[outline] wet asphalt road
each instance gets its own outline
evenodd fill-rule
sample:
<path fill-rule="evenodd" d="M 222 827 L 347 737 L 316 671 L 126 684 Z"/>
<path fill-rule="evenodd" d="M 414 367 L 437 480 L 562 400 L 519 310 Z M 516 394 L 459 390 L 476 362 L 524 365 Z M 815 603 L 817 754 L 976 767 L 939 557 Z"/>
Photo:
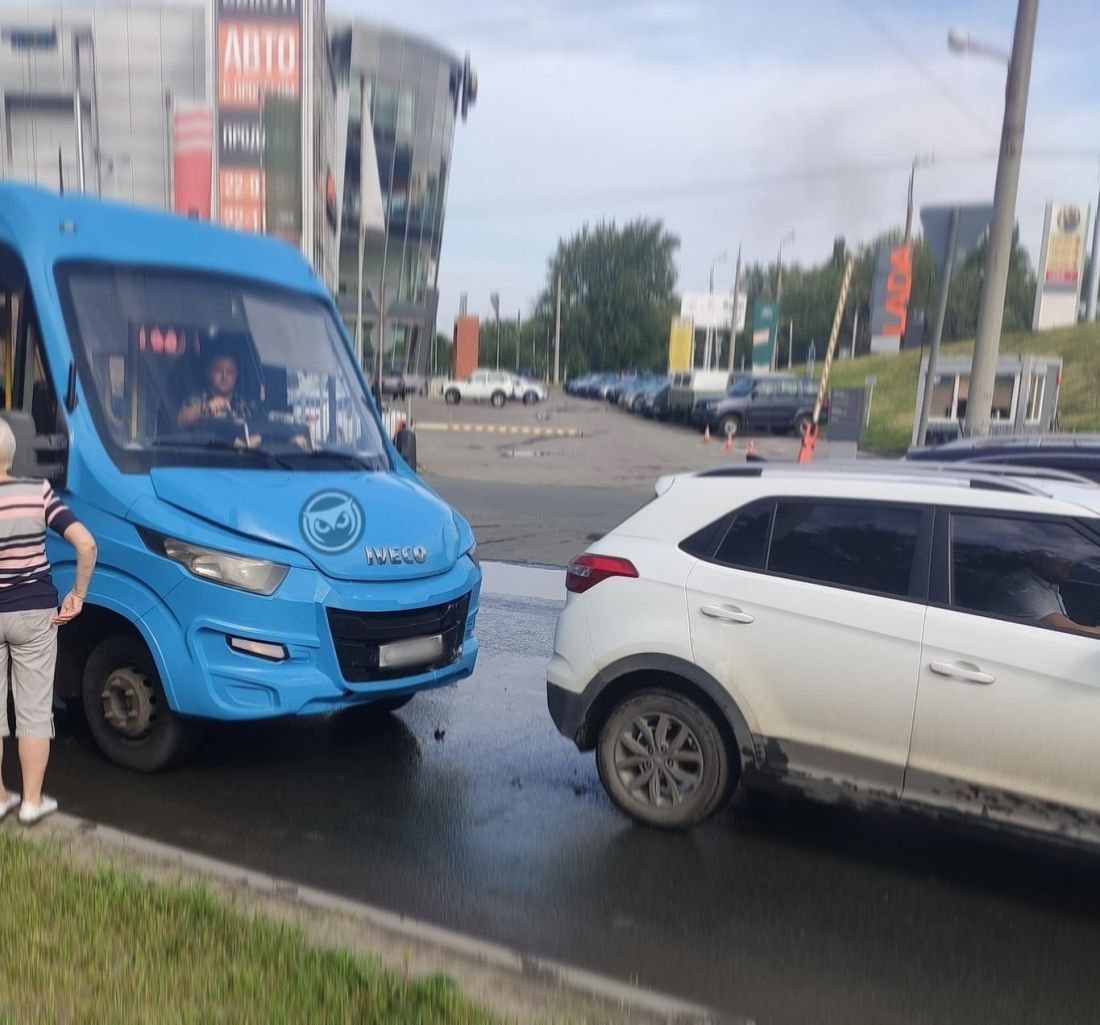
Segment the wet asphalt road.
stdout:
<path fill-rule="evenodd" d="M 395 716 L 375 719 L 362 715 L 217 729 L 193 761 L 167 774 L 147 778 L 110 767 L 96 754 L 78 716 L 62 715 L 49 784 L 69 812 L 539 954 L 623 978 L 767 1023 L 975 1023 L 1096 1022 L 1100 1005 L 1100 888 L 1096 862 L 1033 845 L 1007 844 L 978 832 L 891 816 L 859 816 L 844 810 L 782 801 L 731 809 L 689 835 L 666 835 L 635 827 L 615 812 L 601 790 L 593 762 L 557 735 L 545 711 L 543 677 L 557 606 L 550 600 L 487 595 L 478 622 L 483 651 L 476 676 L 455 688 L 421 696 Z"/>

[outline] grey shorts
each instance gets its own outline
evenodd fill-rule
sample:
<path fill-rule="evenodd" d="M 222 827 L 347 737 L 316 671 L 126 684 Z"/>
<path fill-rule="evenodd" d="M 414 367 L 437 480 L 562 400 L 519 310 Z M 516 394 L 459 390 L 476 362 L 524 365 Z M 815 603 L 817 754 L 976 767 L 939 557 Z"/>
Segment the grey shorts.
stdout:
<path fill-rule="evenodd" d="M 54 609 L 0 612 L 0 725 L 0 737 L 10 736 L 7 711 L 9 664 L 16 715 L 16 736 L 22 738 L 52 738 L 54 734 L 52 710 L 54 679 L 57 651 L 57 628 L 51 623 L 56 613 Z"/>

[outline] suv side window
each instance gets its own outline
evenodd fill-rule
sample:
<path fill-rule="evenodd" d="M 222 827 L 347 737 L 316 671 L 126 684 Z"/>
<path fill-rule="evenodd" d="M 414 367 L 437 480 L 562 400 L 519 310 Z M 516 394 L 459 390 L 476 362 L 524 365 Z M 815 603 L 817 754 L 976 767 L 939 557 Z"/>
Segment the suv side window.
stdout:
<path fill-rule="evenodd" d="M 764 380 L 758 381 L 754 384 L 752 393 L 755 398 L 770 398 L 775 395 L 776 385 L 774 381 Z"/>
<path fill-rule="evenodd" d="M 778 394 L 782 397 L 788 398 L 801 395 L 800 382 L 792 380 L 784 380 L 778 383 Z"/>
<path fill-rule="evenodd" d="M 777 505 L 767 566 L 770 572 L 813 582 L 902 597 L 910 593 L 924 513 L 920 507 L 871 502 L 845 502 L 798 500 L 780 500 Z"/>
<path fill-rule="evenodd" d="M 714 561 L 736 568 L 762 570 L 765 565 L 773 512 L 775 503 L 772 499 L 762 502 L 757 502 L 737 512 L 734 516 L 714 555 Z"/>
<path fill-rule="evenodd" d="M 949 599 L 952 609 L 1008 619 L 1035 626 L 1052 626 L 1072 630 L 1074 624 L 1091 628 L 1100 620 L 1100 540 L 1092 538 L 1072 522 L 1063 519 L 1015 518 L 1008 515 L 956 513 L 950 515 L 950 556 Z"/>

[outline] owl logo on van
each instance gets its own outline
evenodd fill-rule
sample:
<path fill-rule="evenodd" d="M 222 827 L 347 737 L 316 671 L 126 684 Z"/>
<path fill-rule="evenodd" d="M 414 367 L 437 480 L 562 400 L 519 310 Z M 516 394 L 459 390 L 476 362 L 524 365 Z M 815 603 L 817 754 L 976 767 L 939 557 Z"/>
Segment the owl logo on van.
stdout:
<path fill-rule="evenodd" d="M 365 520 L 362 508 L 354 497 L 344 492 L 330 490 L 320 492 L 312 496 L 303 507 L 300 516 L 300 524 L 302 535 L 313 548 L 325 554 L 341 554 L 356 545 L 363 533 Z"/>

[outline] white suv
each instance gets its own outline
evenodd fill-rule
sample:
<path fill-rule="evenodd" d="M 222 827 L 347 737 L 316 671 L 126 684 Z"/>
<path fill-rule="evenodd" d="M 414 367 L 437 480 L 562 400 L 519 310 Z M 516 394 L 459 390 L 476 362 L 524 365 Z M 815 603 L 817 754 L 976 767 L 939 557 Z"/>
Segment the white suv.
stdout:
<path fill-rule="evenodd" d="M 1009 829 L 1037 830 L 1071 840 L 1100 843 L 1100 626 L 1100 487 L 1072 477 L 1021 468 L 822 464 L 806 467 L 762 464 L 661 479 L 658 497 L 571 563 L 548 676 L 548 704 L 555 724 L 584 751 L 594 749 L 603 785 L 619 808 L 644 823 L 677 829 L 695 824 L 720 807 L 735 786 L 780 783 L 803 793 L 862 804 L 901 803 L 976 817 Z"/>
<path fill-rule="evenodd" d="M 462 401 L 489 401 L 495 407 L 502 407 L 514 392 L 513 375 L 507 372 L 497 370 L 477 369 L 466 380 L 454 379 L 446 381 L 443 386 L 444 399 L 447 404 L 456 404 Z"/>

